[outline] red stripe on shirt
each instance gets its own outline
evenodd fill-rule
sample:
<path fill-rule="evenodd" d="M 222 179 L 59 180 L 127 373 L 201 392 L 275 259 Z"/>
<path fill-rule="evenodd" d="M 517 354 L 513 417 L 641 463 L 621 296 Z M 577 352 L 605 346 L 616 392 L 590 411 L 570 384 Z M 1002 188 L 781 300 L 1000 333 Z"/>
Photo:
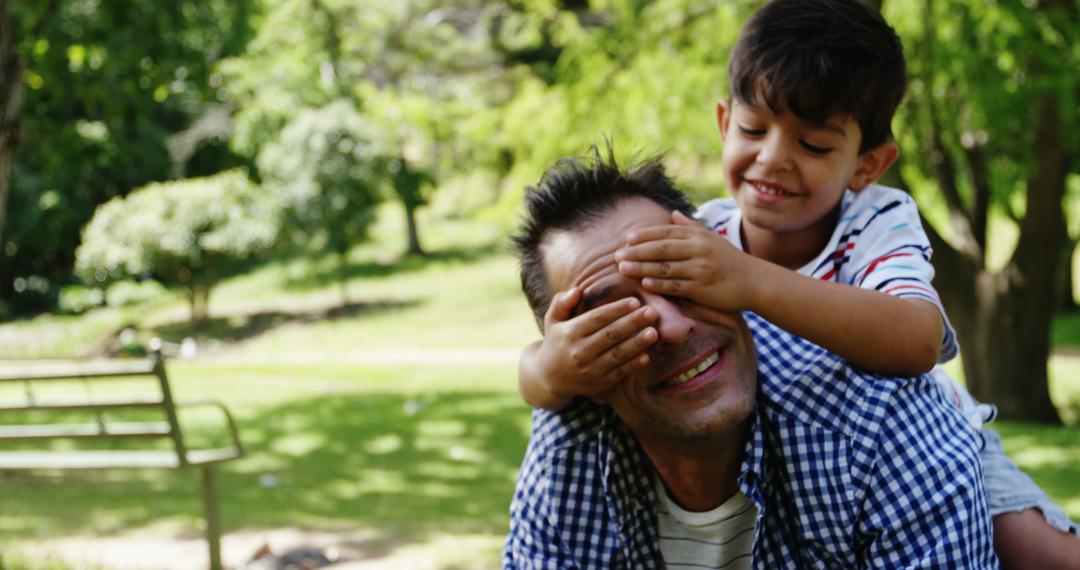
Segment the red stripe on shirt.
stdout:
<path fill-rule="evenodd" d="M 874 271 L 877 265 L 889 259 L 897 257 L 907 257 L 913 255 L 910 253 L 893 253 L 879 258 L 872 262 L 867 269 L 863 275 L 867 275 Z"/>
<path fill-rule="evenodd" d="M 883 290 L 884 293 L 892 294 L 894 291 L 898 291 L 906 289 L 913 289 L 918 291 L 923 292 L 937 299 L 937 294 L 931 289 L 917 285 L 905 284 L 907 285 L 901 285 Z"/>

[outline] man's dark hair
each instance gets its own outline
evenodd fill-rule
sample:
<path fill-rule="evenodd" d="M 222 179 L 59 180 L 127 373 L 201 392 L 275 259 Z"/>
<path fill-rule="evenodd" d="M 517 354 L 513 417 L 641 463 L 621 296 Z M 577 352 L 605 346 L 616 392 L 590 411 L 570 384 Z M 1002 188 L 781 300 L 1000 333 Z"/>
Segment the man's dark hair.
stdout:
<path fill-rule="evenodd" d="M 731 94 L 737 101 L 756 105 L 760 96 L 771 111 L 778 114 L 785 107 L 805 121 L 820 125 L 836 114 L 850 115 L 859 125 L 862 135 L 860 154 L 892 139 L 891 120 L 906 90 L 906 67 L 900 40 L 894 31 L 875 10 L 858 0 L 770 0 L 747 21 L 732 51 L 728 70 Z"/>
<path fill-rule="evenodd" d="M 657 156 L 624 169 L 620 168 L 609 145 L 604 159 L 597 147 L 593 145 L 591 165 L 572 159 L 562 159 L 544 173 L 538 185 L 526 188 L 525 199 L 526 212 L 518 232 L 512 238 L 515 253 L 519 256 L 521 284 L 541 331 L 546 311 L 554 295 L 545 272 L 540 249 L 548 235 L 555 231 L 570 231 L 584 227 L 627 199 L 639 197 L 648 199 L 666 209 L 692 215 L 694 210 L 685 195 L 675 188 Z"/>

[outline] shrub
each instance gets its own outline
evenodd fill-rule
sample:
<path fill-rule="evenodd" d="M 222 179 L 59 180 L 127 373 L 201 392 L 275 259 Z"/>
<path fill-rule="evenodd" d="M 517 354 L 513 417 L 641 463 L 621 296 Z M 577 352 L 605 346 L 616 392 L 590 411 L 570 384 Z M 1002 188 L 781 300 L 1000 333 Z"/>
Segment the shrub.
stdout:
<path fill-rule="evenodd" d="M 275 197 L 252 183 L 242 171 L 238 169 L 207 177 L 151 184 L 134 191 L 124 198 L 115 198 L 99 208 L 83 231 L 82 242 L 76 252 L 76 273 L 87 283 L 103 287 L 116 280 L 147 274 L 166 285 L 178 285 L 185 288 L 191 309 L 192 323 L 205 320 L 211 290 L 220 279 L 236 271 L 273 244 L 277 237 L 280 223 L 279 206 Z"/>
<path fill-rule="evenodd" d="M 58 307 L 60 311 L 73 314 L 80 314 L 103 304 L 105 300 L 105 296 L 101 288 L 95 287 L 87 287 L 79 285 L 69 285 L 61 288 L 58 297 Z"/>

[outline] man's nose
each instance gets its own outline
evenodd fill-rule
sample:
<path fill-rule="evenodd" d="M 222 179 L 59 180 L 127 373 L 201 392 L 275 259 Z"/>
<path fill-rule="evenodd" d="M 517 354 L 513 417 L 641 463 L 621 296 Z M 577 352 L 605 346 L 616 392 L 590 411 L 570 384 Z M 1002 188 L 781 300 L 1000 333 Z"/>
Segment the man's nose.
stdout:
<path fill-rule="evenodd" d="M 768 170 L 785 170 L 791 167 L 791 153 L 787 143 L 779 133 L 770 133 L 762 142 L 757 154 L 756 161 Z"/>
<path fill-rule="evenodd" d="M 679 303 L 661 295 L 645 293 L 642 301 L 655 309 L 657 313 L 656 327 L 659 334 L 659 342 L 665 344 L 682 344 L 690 335 L 694 328 L 695 320 L 686 315 Z"/>

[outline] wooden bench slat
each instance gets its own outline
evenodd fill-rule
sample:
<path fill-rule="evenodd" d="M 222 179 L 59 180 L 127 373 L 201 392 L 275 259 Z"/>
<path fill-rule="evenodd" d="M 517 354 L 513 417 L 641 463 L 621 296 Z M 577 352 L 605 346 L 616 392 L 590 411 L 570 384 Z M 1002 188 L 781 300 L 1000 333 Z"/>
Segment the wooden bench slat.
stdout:
<path fill-rule="evenodd" d="M 56 439 L 60 438 L 73 439 L 113 438 L 122 437 L 163 437 L 171 434 L 171 428 L 167 422 L 129 422 L 125 423 L 87 424 L 15 425 L 8 425 L 0 426 L 0 440 L 15 440 Z"/>
<path fill-rule="evenodd" d="M 119 409 L 134 408 L 147 408 L 162 407 L 165 403 L 162 398 L 101 397 L 91 400 L 80 399 L 76 400 L 66 400 L 51 398 L 31 402 L 26 400 L 18 401 L 8 401 L 0 402 L 0 411 L 65 410 Z"/>
<path fill-rule="evenodd" d="M 154 370 L 154 363 L 150 360 L 140 360 L 128 362 L 83 363 L 45 366 L 23 368 L 19 367 L 0 370 L 0 382 L 14 382 L 52 380 L 62 380 L 117 376 L 135 376 L 152 374 Z"/>
<path fill-rule="evenodd" d="M 60 452 L 39 451 L 21 452 L 0 452 L 0 470 L 67 469 L 181 468 L 176 452 L 171 450 L 148 451 L 104 450 L 102 451 L 82 451 Z M 187 457 L 189 465 L 196 466 L 219 462 L 235 458 L 240 456 L 235 448 L 189 451 Z"/>

